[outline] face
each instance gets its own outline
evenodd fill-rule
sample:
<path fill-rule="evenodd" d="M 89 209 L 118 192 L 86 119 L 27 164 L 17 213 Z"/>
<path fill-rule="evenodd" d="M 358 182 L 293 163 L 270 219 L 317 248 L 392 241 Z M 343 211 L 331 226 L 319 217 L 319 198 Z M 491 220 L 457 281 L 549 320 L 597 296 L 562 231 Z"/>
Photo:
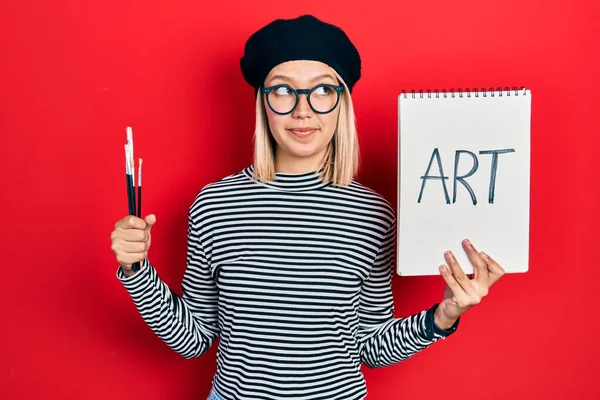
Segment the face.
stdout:
<path fill-rule="evenodd" d="M 298 104 L 292 112 L 286 115 L 281 115 L 274 112 L 268 105 L 265 96 L 264 104 L 271 133 L 277 143 L 275 157 L 275 172 L 294 172 L 298 173 L 318 170 L 325 156 L 327 147 L 333 136 L 336 129 L 339 114 L 341 99 L 333 111 L 326 114 L 315 113 L 308 104 L 307 95 L 299 94 Z M 282 63 L 274 67 L 267 76 L 264 83 L 264 88 L 280 84 L 286 84 L 295 89 L 310 89 L 321 84 L 328 84 L 341 85 L 333 69 L 326 64 L 318 61 L 306 60 L 295 60 Z M 325 91 L 319 89 L 310 96 L 315 106 L 317 96 Z M 298 129 L 312 129 L 307 132 L 298 131 Z M 280 93 L 285 93 L 287 89 L 280 89 Z"/>

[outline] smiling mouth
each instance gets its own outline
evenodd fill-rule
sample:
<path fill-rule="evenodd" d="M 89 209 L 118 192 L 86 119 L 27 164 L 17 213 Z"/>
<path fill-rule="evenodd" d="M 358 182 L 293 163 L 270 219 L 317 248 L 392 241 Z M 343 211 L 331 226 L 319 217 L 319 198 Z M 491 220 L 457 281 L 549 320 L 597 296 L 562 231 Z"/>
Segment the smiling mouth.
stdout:
<path fill-rule="evenodd" d="M 317 129 L 315 128 L 311 128 L 307 127 L 305 128 L 292 128 L 288 129 L 288 130 L 302 133 L 312 131 Z"/>
<path fill-rule="evenodd" d="M 289 133 L 290 132 L 297 137 L 302 138 L 306 137 L 310 135 L 316 131 L 316 129 L 314 128 L 297 128 L 295 129 L 288 129 Z"/>

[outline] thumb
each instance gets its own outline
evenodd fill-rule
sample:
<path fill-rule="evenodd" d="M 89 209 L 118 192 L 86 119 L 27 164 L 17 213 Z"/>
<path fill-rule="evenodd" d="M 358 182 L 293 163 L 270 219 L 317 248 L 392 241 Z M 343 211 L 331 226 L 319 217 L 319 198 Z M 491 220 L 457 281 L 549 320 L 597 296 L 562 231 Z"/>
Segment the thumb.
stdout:
<path fill-rule="evenodd" d="M 146 228 L 149 231 L 156 222 L 156 216 L 153 214 L 147 215 L 144 219 L 147 225 Z"/>

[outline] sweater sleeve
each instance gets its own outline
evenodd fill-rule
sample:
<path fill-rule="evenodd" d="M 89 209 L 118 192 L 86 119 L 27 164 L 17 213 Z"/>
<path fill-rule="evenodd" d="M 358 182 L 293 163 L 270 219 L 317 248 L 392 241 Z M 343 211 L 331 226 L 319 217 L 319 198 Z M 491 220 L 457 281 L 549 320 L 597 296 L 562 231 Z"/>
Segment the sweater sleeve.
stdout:
<path fill-rule="evenodd" d="M 391 365 L 409 358 L 432 344 L 440 338 L 444 339 L 455 331 L 458 326 L 460 317 L 449 330 L 440 329 L 434 322 L 433 316 L 439 302 L 430 308 L 404 318 L 394 318 L 394 308 L 391 285 L 394 267 L 396 236 L 396 217 L 387 232 L 376 257 L 370 275 L 363 283 L 360 295 L 359 312 L 359 324 L 358 337 L 361 361 L 371 368 L 381 367 Z"/>
<path fill-rule="evenodd" d="M 117 270 L 117 276 L 131 297 L 141 316 L 153 331 L 172 349 L 185 358 L 197 357 L 205 353 L 210 347 L 220 332 L 218 321 L 218 289 L 210 272 L 207 260 L 200 238 L 200 233 L 192 218 L 191 209 L 188 213 L 188 243 L 186 269 L 182 283 L 182 292 L 181 296 L 172 291 L 159 277 L 153 265 L 146 258 L 141 269 L 134 275 L 130 277 L 125 276 L 120 265 Z"/>

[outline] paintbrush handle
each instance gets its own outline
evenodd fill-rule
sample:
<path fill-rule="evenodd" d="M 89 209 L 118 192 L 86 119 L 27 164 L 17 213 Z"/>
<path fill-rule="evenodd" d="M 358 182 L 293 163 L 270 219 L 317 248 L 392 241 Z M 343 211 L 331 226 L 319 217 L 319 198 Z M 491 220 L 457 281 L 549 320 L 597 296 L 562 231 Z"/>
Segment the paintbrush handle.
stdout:
<path fill-rule="evenodd" d="M 142 187 L 140 186 L 138 186 L 138 199 L 137 208 L 138 206 L 137 212 L 137 216 L 141 218 L 142 218 L 142 210 L 141 206 L 142 202 Z"/>
<path fill-rule="evenodd" d="M 127 193 L 128 203 L 128 209 L 129 215 L 135 215 L 135 207 L 133 197 L 131 176 L 128 174 L 126 174 Z"/>

